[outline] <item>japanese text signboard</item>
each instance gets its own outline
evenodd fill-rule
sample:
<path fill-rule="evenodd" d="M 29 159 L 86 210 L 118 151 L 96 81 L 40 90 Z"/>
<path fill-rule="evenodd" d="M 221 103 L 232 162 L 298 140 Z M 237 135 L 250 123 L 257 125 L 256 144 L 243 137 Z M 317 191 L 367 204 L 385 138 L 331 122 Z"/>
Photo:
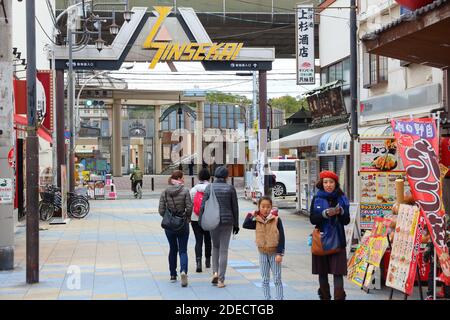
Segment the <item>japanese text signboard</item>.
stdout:
<path fill-rule="evenodd" d="M 393 240 L 392 251 L 387 276 L 386 285 L 405 293 L 411 295 L 414 287 L 414 283 L 416 276 L 416 270 L 418 262 L 418 256 L 420 248 L 421 240 L 424 228 L 424 217 L 420 215 L 420 211 L 417 207 L 401 204 L 399 210 L 396 227 Z"/>
<path fill-rule="evenodd" d="M 440 280 L 450 285 L 450 259 L 446 242 L 445 215 L 442 202 L 442 187 L 440 179 L 441 174 L 438 157 L 439 143 L 439 139 L 435 121 L 430 118 L 416 119 L 392 120 L 392 124 L 397 142 L 397 146 L 402 160 L 406 170 L 406 173 L 414 200 L 420 205 L 421 212 L 426 222 L 436 249 L 442 271 Z"/>
<path fill-rule="evenodd" d="M 393 139 L 386 139 L 384 140 L 365 140 L 361 142 L 361 170 L 364 171 L 374 171 L 372 172 L 385 171 L 398 170 L 402 171 L 403 169 L 401 162 L 398 157 L 395 140 Z"/>
<path fill-rule="evenodd" d="M 314 11 L 313 6 L 299 5 L 296 11 L 296 48 L 297 70 L 297 85 L 308 84 L 315 84 L 315 65 L 314 42 Z"/>

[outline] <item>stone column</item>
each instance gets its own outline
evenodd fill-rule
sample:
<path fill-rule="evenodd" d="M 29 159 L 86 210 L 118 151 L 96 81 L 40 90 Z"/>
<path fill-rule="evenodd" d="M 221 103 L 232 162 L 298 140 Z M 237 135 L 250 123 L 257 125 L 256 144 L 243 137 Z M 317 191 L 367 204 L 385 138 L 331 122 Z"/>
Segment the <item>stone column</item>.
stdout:
<path fill-rule="evenodd" d="M 197 118 L 195 124 L 195 138 L 194 142 L 195 152 L 197 156 L 194 162 L 197 167 L 197 172 L 198 172 L 202 169 L 203 157 L 203 146 L 204 124 L 204 103 L 203 101 L 199 101 L 196 103 L 197 107 L 197 113 L 196 111 Z"/>
<path fill-rule="evenodd" d="M 162 168 L 162 143 L 160 135 L 161 125 L 159 119 L 161 115 L 161 106 L 155 106 L 155 111 L 154 115 L 155 119 L 154 121 L 155 125 L 154 126 L 155 130 L 154 135 L 154 149 L 153 156 L 154 162 L 155 174 L 161 174 Z"/>
<path fill-rule="evenodd" d="M 114 100 L 113 104 L 112 127 L 112 157 L 111 155 L 112 163 L 112 173 L 114 177 L 118 177 L 122 176 L 122 133 L 121 110 L 121 100 Z"/>

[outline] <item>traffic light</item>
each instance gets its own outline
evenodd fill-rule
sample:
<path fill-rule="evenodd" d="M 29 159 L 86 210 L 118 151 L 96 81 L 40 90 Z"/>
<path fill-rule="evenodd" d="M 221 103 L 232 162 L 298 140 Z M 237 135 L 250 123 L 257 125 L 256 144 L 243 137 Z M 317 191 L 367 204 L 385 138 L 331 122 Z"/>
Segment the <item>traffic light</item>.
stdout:
<path fill-rule="evenodd" d="M 86 100 L 85 102 L 85 106 L 88 107 L 103 107 L 105 104 L 103 100 Z"/>

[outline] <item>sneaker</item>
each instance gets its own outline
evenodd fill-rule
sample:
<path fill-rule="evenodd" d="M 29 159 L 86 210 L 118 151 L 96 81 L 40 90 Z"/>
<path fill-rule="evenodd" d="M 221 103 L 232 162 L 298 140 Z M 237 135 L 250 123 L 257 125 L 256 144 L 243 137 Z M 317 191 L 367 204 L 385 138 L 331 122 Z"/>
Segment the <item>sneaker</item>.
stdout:
<path fill-rule="evenodd" d="M 433 296 L 432 295 L 428 295 L 430 296 L 427 296 L 425 300 L 433 300 Z"/>
<path fill-rule="evenodd" d="M 213 276 L 211 283 L 214 285 L 217 285 L 218 283 L 218 274 L 216 273 L 214 273 Z"/>
<path fill-rule="evenodd" d="M 175 282 L 177 281 L 177 277 L 175 276 L 171 276 L 170 278 L 170 282 L 174 283 Z"/>
<path fill-rule="evenodd" d="M 217 287 L 220 288 L 224 288 L 225 286 L 224 282 L 222 281 L 218 281 Z"/>
<path fill-rule="evenodd" d="M 187 287 L 188 283 L 187 274 L 184 272 L 182 272 L 181 275 L 181 286 L 183 287 Z"/>

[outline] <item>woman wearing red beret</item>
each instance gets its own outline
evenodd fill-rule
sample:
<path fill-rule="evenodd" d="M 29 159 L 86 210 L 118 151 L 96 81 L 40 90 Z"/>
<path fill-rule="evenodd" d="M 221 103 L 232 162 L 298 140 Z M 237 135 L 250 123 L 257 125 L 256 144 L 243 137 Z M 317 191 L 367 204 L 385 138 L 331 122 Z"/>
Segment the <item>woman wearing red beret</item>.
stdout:
<path fill-rule="evenodd" d="M 345 240 L 344 226 L 350 223 L 349 207 L 349 201 L 341 189 L 339 183 L 339 178 L 333 171 L 322 171 L 320 174 L 320 179 L 317 184 L 318 191 L 312 200 L 310 211 L 310 220 L 312 224 L 322 232 L 332 225 L 336 227 L 340 251 L 330 255 L 319 256 L 312 254 L 312 273 L 319 275 L 319 282 L 320 286 L 318 293 L 321 300 L 331 300 L 330 288 L 328 280 L 328 274 L 332 274 L 334 279 L 334 300 L 345 300 L 346 295 L 344 289 L 343 276 L 347 275 L 346 238 Z"/>

